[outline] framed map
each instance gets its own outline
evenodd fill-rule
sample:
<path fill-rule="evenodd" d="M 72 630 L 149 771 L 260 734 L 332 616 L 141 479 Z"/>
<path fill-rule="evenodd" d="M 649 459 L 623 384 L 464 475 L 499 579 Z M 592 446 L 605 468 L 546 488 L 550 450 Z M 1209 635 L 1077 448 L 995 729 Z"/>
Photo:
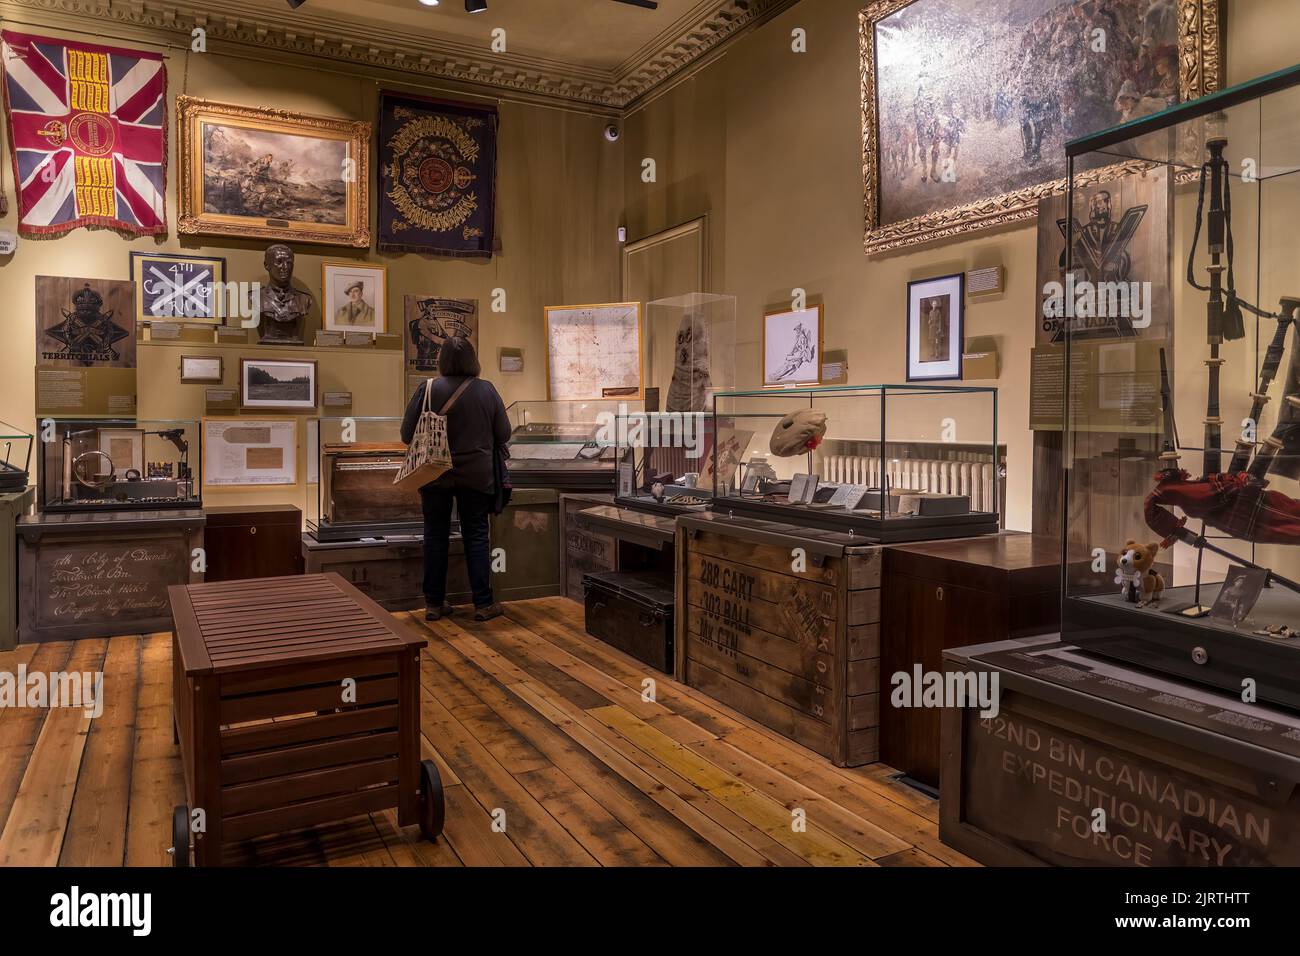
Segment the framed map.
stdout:
<path fill-rule="evenodd" d="M 547 392 L 549 400 L 640 399 L 642 394 L 642 333 L 640 303 L 605 304 L 546 307 L 545 314 L 547 349 Z"/>

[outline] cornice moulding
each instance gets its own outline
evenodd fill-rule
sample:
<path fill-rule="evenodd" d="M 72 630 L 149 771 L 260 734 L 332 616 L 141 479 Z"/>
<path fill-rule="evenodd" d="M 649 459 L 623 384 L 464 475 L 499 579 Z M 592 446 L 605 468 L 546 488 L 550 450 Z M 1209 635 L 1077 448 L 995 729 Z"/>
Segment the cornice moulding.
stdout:
<path fill-rule="evenodd" d="M 430 38 L 403 31 L 387 31 L 372 23 L 352 23 L 329 17 L 305 21 L 286 8 L 284 16 L 239 0 L 224 0 L 219 11 L 185 0 L 167 0 L 157 3 L 132 0 L 2 0 L 0 10 L 5 18 L 34 19 L 59 29 L 87 33 L 86 18 L 103 18 L 141 41 L 188 48 L 194 27 L 206 29 L 208 45 L 227 43 L 247 48 L 246 54 L 272 52 L 286 56 L 320 58 L 397 73 L 408 82 L 433 78 L 476 88 L 483 92 L 499 91 L 601 113 L 622 110 L 680 72 L 697 63 L 743 32 L 795 4 L 798 0 L 730 0 L 679 31 L 676 37 L 611 71 L 575 66 L 537 55 L 511 53 L 497 54 L 445 37 Z"/>

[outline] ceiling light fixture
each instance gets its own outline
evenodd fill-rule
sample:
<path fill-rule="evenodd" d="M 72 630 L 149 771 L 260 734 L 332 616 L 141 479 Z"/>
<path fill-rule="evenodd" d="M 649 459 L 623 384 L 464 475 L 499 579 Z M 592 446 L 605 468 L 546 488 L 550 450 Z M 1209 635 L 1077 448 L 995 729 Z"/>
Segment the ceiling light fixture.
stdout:
<path fill-rule="evenodd" d="M 296 9 L 303 5 L 306 0 L 287 0 L 288 6 L 292 9 Z"/>
<path fill-rule="evenodd" d="M 467 13 L 482 13 L 487 11 L 488 5 L 487 0 L 465 0 L 465 8 Z"/>

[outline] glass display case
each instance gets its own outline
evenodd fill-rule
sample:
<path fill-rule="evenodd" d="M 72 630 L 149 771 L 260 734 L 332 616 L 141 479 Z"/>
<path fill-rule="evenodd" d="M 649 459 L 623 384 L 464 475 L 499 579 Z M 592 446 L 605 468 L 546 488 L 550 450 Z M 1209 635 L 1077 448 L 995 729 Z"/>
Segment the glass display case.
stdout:
<path fill-rule="evenodd" d="M 515 401 L 506 408 L 511 428 L 509 470 L 513 486 L 521 488 L 553 488 L 569 490 L 614 490 L 616 443 L 613 438 L 617 417 L 642 408 L 641 401 L 601 400 Z"/>
<path fill-rule="evenodd" d="M 1065 411 L 1063 637 L 1087 650 L 1239 693 L 1250 686 L 1259 699 L 1300 708 L 1300 314 L 1300 68 L 1294 68 L 1068 143 L 1070 221 L 1063 222 L 1066 299 L 1088 307 L 1064 313 L 1065 393 L 1055 399 Z M 1168 200 L 1136 208 L 1137 184 L 1157 182 Z M 1140 218 L 1167 209 L 1144 238 Z"/>
<path fill-rule="evenodd" d="M 722 514 L 740 514 L 798 526 L 838 530 L 881 543 L 996 533 L 1003 510 L 1005 450 L 997 441 L 997 389 L 984 387 L 921 385 L 848 385 L 725 392 L 715 395 L 709 450 L 698 484 L 712 490 L 712 511 Z"/>
<path fill-rule="evenodd" d="M 29 473 L 33 436 L 5 422 L 0 422 L 0 493 L 11 493 L 24 491 L 29 482 Z"/>
<path fill-rule="evenodd" d="M 38 508 L 44 512 L 77 512 L 107 510 L 147 510 L 201 507 L 199 425 L 197 421 L 52 419 L 42 424 L 38 444 Z"/>
<path fill-rule="evenodd" d="M 644 411 L 627 411 L 618 415 L 615 437 L 619 467 L 617 502 L 620 506 L 669 515 L 705 508 L 712 490 L 698 487 L 698 478 L 711 443 L 713 394 L 734 388 L 736 303 L 734 296 L 706 293 L 689 294 L 647 302 L 643 369 L 647 395 Z"/>
<path fill-rule="evenodd" d="M 313 421 L 311 431 L 313 447 L 307 451 L 319 464 L 307 485 L 306 516 L 307 531 L 320 542 L 386 538 L 421 535 L 424 529 L 419 492 L 404 492 L 393 484 L 407 451 L 400 437 L 401 417 L 323 417 Z"/>

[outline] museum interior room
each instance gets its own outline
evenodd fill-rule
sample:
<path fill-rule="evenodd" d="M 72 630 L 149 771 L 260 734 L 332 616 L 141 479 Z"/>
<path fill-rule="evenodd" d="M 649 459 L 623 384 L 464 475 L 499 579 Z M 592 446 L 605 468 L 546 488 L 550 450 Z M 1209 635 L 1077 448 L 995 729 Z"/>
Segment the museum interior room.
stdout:
<path fill-rule="evenodd" d="M 0 0 L 4 110 L 0 172 L 0 448 L 0 865 L 33 867 L 528 866 L 1234 867 L 1300 865 L 1300 7 L 1294 0 L 485 0 Z"/>

